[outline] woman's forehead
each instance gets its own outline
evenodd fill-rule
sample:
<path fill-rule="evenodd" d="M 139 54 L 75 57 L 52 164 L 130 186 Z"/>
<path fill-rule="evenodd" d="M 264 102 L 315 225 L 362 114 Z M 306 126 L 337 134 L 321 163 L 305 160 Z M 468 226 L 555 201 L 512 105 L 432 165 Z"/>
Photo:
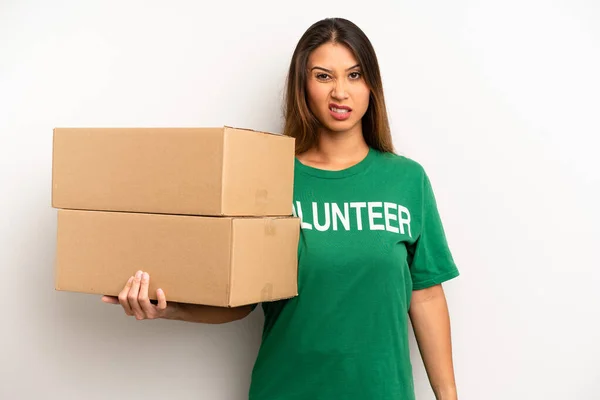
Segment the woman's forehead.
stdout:
<path fill-rule="evenodd" d="M 345 70 L 356 66 L 358 62 L 352 51 L 347 46 L 340 44 L 327 43 L 320 46 L 311 53 L 308 60 L 308 67 L 311 68 L 317 66 L 332 70 Z"/>

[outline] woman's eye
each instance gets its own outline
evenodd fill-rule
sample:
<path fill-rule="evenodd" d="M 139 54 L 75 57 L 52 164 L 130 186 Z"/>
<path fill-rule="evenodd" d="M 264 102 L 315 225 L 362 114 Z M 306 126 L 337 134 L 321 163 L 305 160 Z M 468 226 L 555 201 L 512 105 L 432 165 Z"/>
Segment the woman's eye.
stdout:
<path fill-rule="evenodd" d="M 316 75 L 317 79 L 322 80 L 326 80 L 330 77 L 326 74 L 318 74 Z"/>
<path fill-rule="evenodd" d="M 359 72 L 353 72 L 350 74 L 350 78 L 354 80 L 355 79 L 359 79 L 361 75 Z"/>

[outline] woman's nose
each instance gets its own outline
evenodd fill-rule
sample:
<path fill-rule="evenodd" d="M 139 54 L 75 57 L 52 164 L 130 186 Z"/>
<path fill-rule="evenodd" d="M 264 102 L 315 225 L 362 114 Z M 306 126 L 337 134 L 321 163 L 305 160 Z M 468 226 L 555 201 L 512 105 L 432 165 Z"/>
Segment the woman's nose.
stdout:
<path fill-rule="evenodd" d="M 333 85 L 332 93 L 331 94 L 333 98 L 340 99 L 347 99 L 348 95 L 347 91 L 345 87 L 345 83 L 339 80 L 336 80 Z"/>

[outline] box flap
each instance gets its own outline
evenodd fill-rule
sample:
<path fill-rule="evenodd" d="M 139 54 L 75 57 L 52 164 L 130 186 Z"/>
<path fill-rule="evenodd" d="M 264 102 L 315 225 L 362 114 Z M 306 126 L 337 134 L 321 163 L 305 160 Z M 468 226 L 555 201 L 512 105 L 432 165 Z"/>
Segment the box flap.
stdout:
<path fill-rule="evenodd" d="M 226 129 L 224 130 L 231 129 L 245 131 L 258 133 L 272 135 L 285 138 L 289 140 L 291 140 L 295 141 L 295 138 L 288 136 L 284 135 L 281 133 L 272 132 L 261 130 L 256 130 L 249 128 L 237 127 L 226 125 L 225 124 L 223 128 Z"/>

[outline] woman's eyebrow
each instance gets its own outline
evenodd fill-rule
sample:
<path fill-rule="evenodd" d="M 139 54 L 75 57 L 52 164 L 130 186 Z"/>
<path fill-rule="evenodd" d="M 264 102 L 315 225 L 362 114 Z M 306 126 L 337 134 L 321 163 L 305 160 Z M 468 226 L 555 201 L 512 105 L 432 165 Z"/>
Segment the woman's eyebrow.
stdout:
<path fill-rule="evenodd" d="M 311 68 L 311 71 L 317 69 L 322 70 L 329 73 L 333 73 L 334 72 L 330 70 L 323 67 L 317 66 L 315 66 Z M 346 71 L 351 70 L 356 68 L 360 68 L 360 64 L 357 64 L 351 67 L 346 69 Z"/>
<path fill-rule="evenodd" d="M 322 70 L 329 73 L 333 73 L 334 72 L 330 70 L 323 67 L 317 66 L 315 66 L 311 68 L 311 71 L 316 69 L 321 70 Z"/>

